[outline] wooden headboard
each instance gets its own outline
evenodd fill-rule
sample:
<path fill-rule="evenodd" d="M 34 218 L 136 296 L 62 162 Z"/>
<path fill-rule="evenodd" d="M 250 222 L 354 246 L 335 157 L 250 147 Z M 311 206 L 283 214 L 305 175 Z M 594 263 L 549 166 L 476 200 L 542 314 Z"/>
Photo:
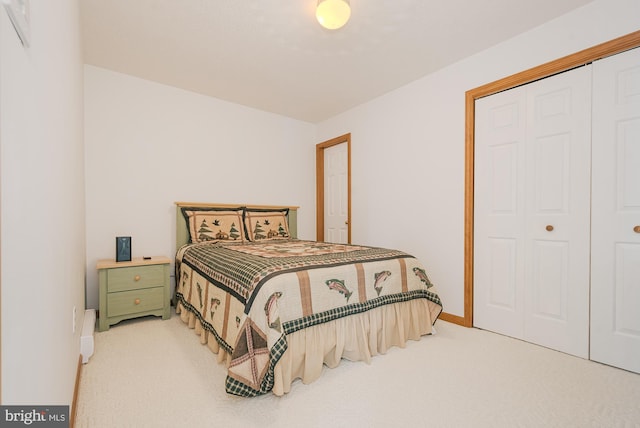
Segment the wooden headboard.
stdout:
<path fill-rule="evenodd" d="M 181 210 L 183 208 L 233 208 L 244 207 L 252 209 L 267 209 L 280 210 L 288 208 L 288 219 L 289 232 L 292 238 L 297 238 L 297 209 L 300 207 L 294 206 L 260 205 L 238 204 L 226 204 L 208 203 L 186 202 L 176 202 L 176 249 L 189 242 L 189 234 L 186 222 Z"/>

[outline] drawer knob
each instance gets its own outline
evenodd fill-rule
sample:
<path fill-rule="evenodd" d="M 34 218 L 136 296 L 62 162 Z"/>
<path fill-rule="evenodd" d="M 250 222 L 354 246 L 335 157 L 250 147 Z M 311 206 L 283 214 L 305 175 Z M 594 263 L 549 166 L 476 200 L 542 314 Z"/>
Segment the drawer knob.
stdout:
<path fill-rule="evenodd" d="M 633 229 L 634 232 L 636 233 L 640 233 L 640 225 L 636 225 Z"/>
<path fill-rule="evenodd" d="M 548 231 L 553 231 L 554 229 L 555 228 L 551 225 L 547 225 L 545 229 Z"/>
<path fill-rule="evenodd" d="M 135 280 L 136 282 L 140 280 L 141 279 L 140 275 L 136 275 L 134 278 L 134 282 Z"/>
<path fill-rule="evenodd" d="M 139 305 L 141 301 L 139 298 L 137 298 L 134 300 L 134 304 L 136 305 Z"/>

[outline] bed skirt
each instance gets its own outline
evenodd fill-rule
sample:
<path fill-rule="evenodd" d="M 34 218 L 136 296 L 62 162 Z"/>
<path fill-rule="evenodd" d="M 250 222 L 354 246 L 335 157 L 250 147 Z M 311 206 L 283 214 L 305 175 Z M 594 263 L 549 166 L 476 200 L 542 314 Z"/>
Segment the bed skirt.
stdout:
<path fill-rule="evenodd" d="M 407 340 L 419 340 L 422 335 L 432 334 L 432 326 L 439 314 L 440 306 L 437 313 L 432 313 L 426 299 L 414 299 L 408 301 L 381 306 L 359 314 L 352 315 L 297 331 L 287 336 L 287 349 L 275 367 L 274 373 L 275 381 L 272 391 L 278 397 L 290 392 L 292 383 L 299 378 L 305 384 L 311 383 L 319 378 L 325 365 L 330 368 L 337 367 L 342 358 L 352 361 L 363 361 L 370 363 L 373 356 L 386 353 L 391 347 L 405 347 Z M 175 311 L 184 323 L 198 335 L 202 344 L 208 346 L 217 356 L 218 362 L 229 366 L 232 356 L 219 346 L 214 336 L 202 326 L 196 315 L 185 309 L 179 301 Z"/>

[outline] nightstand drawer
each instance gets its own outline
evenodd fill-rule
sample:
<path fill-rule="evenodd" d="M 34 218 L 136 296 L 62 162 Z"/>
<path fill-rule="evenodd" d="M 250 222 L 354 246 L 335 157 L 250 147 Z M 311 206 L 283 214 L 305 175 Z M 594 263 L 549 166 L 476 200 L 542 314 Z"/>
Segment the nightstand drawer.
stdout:
<path fill-rule="evenodd" d="M 113 293 L 109 293 L 107 297 L 107 316 L 110 317 L 128 314 L 133 314 L 146 311 L 163 308 L 164 300 L 164 288 L 161 286 L 159 287 Z"/>
<path fill-rule="evenodd" d="M 161 286 L 164 282 L 164 265 L 150 265 L 148 266 L 134 266 L 108 270 L 107 287 L 107 292 L 110 293 L 125 290 L 140 289 Z"/>

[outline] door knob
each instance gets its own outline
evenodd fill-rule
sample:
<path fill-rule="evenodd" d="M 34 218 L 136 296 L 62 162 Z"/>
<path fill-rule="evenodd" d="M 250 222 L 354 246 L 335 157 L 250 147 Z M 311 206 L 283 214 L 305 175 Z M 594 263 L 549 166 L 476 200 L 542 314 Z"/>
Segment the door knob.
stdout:
<path fill-rule="evenodd" d="M 548 231 L 553 231 L 554 229 L 555 228 L 551 225 L 547 225 L 545 229 Z"/>
<path fill-rule="evenodd" d="M 640 233 L 640 225 L 636 225 L 633 229 L 634 232 L 636 233 Z"/>

